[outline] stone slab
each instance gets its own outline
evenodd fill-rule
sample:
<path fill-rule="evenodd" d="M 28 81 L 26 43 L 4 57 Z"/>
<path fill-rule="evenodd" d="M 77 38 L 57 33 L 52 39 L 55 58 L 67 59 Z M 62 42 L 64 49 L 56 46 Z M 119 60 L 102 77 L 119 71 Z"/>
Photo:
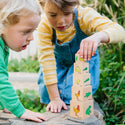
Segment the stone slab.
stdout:
<path fill-rule="evenodd" d="M 40 123 L 38 123 L 34 122 L 21 119 L 16 118 L 14 115 L 10 114 L 2 113 L 4 112 L 0 111 L 0 119 L 3 121 L 0 121 L 0 125 L 53 125 L 51 124 L 56 125 L 105 125 L 105 122 L 103 118 L 104 118 L 104 114 L 102 110 L 101 110 L 99 106 L 95 101 L 94 103 L 94 112 L 95 110 L 94 116 L 81 122 L 80 120 L 74 120 L 72 117 L 70 120 L 69 116 L 70 118 L 69 114 L 70 106 L 68 106 L 68 110 L 62 110 L 62 112 L 61 113 L 57 113 L 45 112 L 44 115 L 46 115 L 49 119 L 50 120 Z M 3 123 L 4 122 L 6 123 Z"/>

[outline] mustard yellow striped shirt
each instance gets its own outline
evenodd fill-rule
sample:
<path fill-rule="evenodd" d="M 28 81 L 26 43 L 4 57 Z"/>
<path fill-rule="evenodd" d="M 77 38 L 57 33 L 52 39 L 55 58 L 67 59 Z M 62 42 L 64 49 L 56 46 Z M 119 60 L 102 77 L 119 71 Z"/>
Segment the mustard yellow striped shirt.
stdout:
<path fill-rule="evenodd" d="M 106 32 L 109 36 L 110 40 L 110 43 L 117 42 L 119 42 L 125 39 L 125 32 L 123 28 L 118 24 L 113 22 L 106 17 L 102 16 L 93 9 L 88 7 L 84 8 L 80 6 L 77 6 L 78 16 L 78 21 L 81 29 L 85 34 L 90 35 L 91 35 L 96 32 L 102 31 Z M 38 28 L 38 56 L 40 64 L 41 64 L 43 73 L 44 79 L 45 84 L 48 85 L 52 84 L 57 83 L 56 65 L 54 53 L 54 47 L 52 44 L 52 36 L 53 34 L 52 29 L 45 15 L 43 13 L 42 17 L 41 22 Z M 63 42 L 63 43 L 66 42 L 70 41 L 74 36 L 76 32 L 74 25 L 73 25 L 66 30 L 67 31 L 61 32 L 56 30 L 57 39 Z"/>

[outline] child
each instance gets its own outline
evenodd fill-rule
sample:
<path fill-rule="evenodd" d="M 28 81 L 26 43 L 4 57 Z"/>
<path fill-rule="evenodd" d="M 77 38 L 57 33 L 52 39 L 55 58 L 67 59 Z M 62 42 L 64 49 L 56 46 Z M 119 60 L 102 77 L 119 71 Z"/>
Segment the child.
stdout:
<path fill-rule="evenodd" d="M 82 58 L 89 63 L 89 72 L 91 75 L 91 82 L 93 95 L 95 93 L 99 85 L 99 56 L 97 46 L 98 48 L 99 43 L 105 43 L 118 42 L 125 39 L 125 32 L 123 28 L 118 24 L 113 22 L 107 18 L 101 15 L 91 8 L 87 7 L 84 8 L 80 6 L 78 0 L 39 0 L 39 1 L 44 12 L 41 22 L 38 28 L 38 51 L 39 61 L 41 65 L 41 69 L 40 69 L 38 82 L 39 86 L 39 92 L 41 99 L 41 103 L 48 104 L 47 111 L 56 112 L 60 112 L 62 108 L 67 109 L 66 104 L 70 104 L 71 96 L 71 89 L 73 82 L 73 64 L 75 60 L 75 53 L 79 53 Z"/>
<path fill-rule="evenodd" d="M 29 110 L 25 109 L 19 100 L 18 97 L 11 84 L 8 80 L 8 72 L 7 68 L 8 64 L 9 48 L 11 48 L 13 50 L 18 52 L 19 51 L 25 50 L 29 44 L 32 39 L 33 41 L 33 32 L 37 27 L 40 21 L 41 12 L 39 4 L 36 0 L 0 0 L 0 104 L 4 111 L 9 112 L 9 111 L 19 118 L 31 120 L 38 122 L 42 122 L 42 120 L 47 120 L 47 118 L 40 113 L 36 113 Z"/>

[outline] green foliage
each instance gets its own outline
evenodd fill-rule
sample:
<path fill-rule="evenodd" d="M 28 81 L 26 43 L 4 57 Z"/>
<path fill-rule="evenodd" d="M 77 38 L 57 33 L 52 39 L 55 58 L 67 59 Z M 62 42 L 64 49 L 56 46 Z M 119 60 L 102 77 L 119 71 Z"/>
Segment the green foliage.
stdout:
<path fill-rule="evenodd" d="M 32 56 L 34 57 L 30 56 L 26 59 L 22 59 L 19 61 L 16 59 L 14 59 L 9 61 L 8 70 L 10 72 L 33 72 L 38 73 L 39 69 L 39 64 L 37 56 Z"/>
<path fill-rule="evenodd" d="M 46 107 L 45 104 L 42 108 L 42 105 L 40 103 L 40 99 L 38 95 L 38 93 L 37 93 L 33 90 L 31 90 L 25 89 L 23 92 L 19 90 L 16 91 L 17 95 L 18 95 L 21 102 L 24 106 L 25 108 L 35 112 L 39 112 L 42 113 L 46 111 Z"/>
<path fill-rule="evenodd" d="M 96 99 L 100 105 L 103 110 L 105 114 L 106 119 L 105 117 L 106 123 L 107 125 L 122 124 L 125 119 L 125 100 L 124 102 L 125 94 L 125 44 L 121 43 L 113 45 L 115 44 L 104 46 L 100 46 L 99 50 L 100 54 L 100 67 L 101 71 L 100 78 L 100 86 L 95 96 Z M 91 7 L 97 10 L 100 14 L 105 15 L 109 18 L 116 22 L 117 22 L 124 27 L 125 27 L 125 0 L 82 0 L 82 5 Z"/>
<path fill-rule="evenodd" d="M 106 116 L 105 120 L 107 125 L 116 124 L 122 123 L 125 119 L 125 103 L 124 99 L 125 95 L 125 71 L 124 66 L 125 68 L 125 62 L 122 61 L 123 58 L 121 59 L 119 51 L 119 47 L 117 44 L 115 45 L 102 46 L 99 48 L 100 52 L 100 86 L 95 96 L 95 98 L 98 102 L 103 110 Z M 119 46 L 123 46 L 123 43 L 122 45 Z"/>
<path fill-rule="evenodd" d="M 117 22 L 123 26 L 124 28 L 125 26 L 125 19 L 124 21 L 125 15 L 125 0 L 82 0 L 82 6 L 87 6 L 91 7 L 95 9 L 100 13 L 103 15 L 105 15 L 109 18 L 116 22 Z"/>

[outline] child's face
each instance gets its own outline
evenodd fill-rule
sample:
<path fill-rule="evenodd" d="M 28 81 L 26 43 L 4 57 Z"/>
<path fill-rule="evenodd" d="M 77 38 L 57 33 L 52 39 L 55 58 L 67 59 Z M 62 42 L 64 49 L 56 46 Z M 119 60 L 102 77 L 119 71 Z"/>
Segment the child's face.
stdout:
<path fill-rule="evenodd" d="M 24 17 L 25 16 L 20 17 L 20 21 L 16 24 L 12 25 L 10 25 L 4 28 L 4 30 L 2 34 L 2 37 L 6 45 L 13 50 L 19 52 L 17 51 L 21 51 L 27 48 L 27 45 L 29 45 L 30 41 L 33 40 L 33 32 L 37 27 L 40 21 L 40 16 L 38 15 L 34 15 L 36 14 L 32 15 Z"/>
<path fill-rule="evenodd" d="M 70 27 L 73 22 L 73 17 L 74 5 L 73 7 L 69 7 L 65 12 L 61 11 L 62 10 L 58 8 L 55 4 L 51 2 L 47 2 L 44 7 L 44 11 L 46 15 L 49 22 L 53 28 L 59 31 L 65 31 L 66 29 Z"/>

